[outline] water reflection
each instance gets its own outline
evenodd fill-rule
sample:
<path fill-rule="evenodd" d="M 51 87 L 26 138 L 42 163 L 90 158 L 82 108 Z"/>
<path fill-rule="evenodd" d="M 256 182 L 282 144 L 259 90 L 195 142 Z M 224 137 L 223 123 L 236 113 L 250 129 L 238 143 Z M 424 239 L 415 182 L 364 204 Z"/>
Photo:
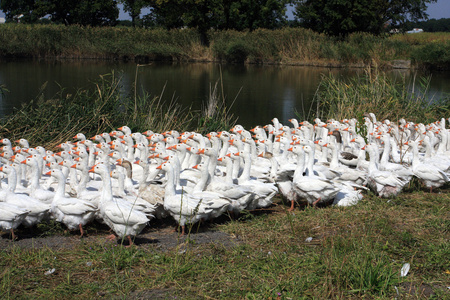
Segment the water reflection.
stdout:
<path fill-rule="evenodd" d="M 290 66 L 223 65 L 207 63 L 183 64 L 153 63 L 138 68 L 137 83 L 139 93 L 145 91 L 154 96 L 161 96 L 167 102 L 173 99 L 185 106 L 191 106 L 195 109 L 201 109 L 215 84 L 219 81 L 219 91 L 223 91 L 228 106 L 235 102 L 230 111 L 239 119 L 239 123 L 247 127 L 267 124 L 273 117 L 277 117 L 285 124 L 289 118 L 296 117 L 295 111 L 307 116 L 309 112 L 313 113 L 316 109 L 311 107 L 311 103 L 322 75 L 332 74 L 346 78 L 364 71 L 360 69 L 345 69 Z M 130 63 L 90 60 L 81 60 L 77 61 L 64 61 L 44 62 L 34 61 L 0 62 L 0 84 L 4 84 L 10 91 L 6 96 L 0 96 L 0 115 L 8 114 L 16 107 L 35 98 L 43 84 L 48 83 L 43 93 L 46 99 L 54 97 L 61 87 L 66 88 L 66 93 L 73 93 L 76 89 L 93 87 L 92 82 L 97 80 L 99 75 L 114 72 L 122 74 L 123 92 L 132 92 L 136 74 L 136 64 Z M 450 92 L 450 73 L 433 73 L 430 90 L 430 94 L 438 98 L 444 93 Z M 411 82 L 415 76 L 419 77 L 425 74 L 403 70 L 391 72 L 392 76 L 400 80 L 404 77 L 407 82 Z"/>

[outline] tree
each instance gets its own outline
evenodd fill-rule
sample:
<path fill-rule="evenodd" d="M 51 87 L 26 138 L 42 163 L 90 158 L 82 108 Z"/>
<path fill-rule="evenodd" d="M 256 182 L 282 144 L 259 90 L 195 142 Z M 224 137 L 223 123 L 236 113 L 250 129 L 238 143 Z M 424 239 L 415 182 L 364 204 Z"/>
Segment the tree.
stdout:
<path fill-rule="evenodd" d="M 299 19 L 302 26 L 321 32 L 332 35 L 346 35 L 353 32 L 367 32 L 375 34 L 379 34 L 391 28 L 399 27 L 409 19 L 414 20 L 424 19 L 428 16 L 425 12 L 427 3 L 435 2 L 438 0 L 298 0 L 296 6 L 295 16 Z"/>
<path fill-rule="evenodd" d="M 143 17 L 145 26 L 160 27 L 168 29 L 181 28 L 184 24 L 182 19 L 183 9 L 176 1 L 151 1 L 150 6 L 152 9 L 151 13 Z"/>
<path fill-rule="evenodd" d="M 88 25 L 92 26 L 107 25 L 114 25 L 118 17 L 119 12 L 116 0 L 81 0 L 77 1 L 67 0 L 37 0 L 38 6 L 38 10 L 45 11 L 46 13 L 51 15 L 53 21 L 69 25 L 72 24 Z"/>
<path fill-rule="evenodd" d="M 275 29 L 287 24 L 286 17 L 286 5 L 293 1 L 281 0 L 244 0 L 242 1 L 236 1 L 231 11 L 232 29 L 243 30 L 247 29 L 252 30 L 259 28 Z"/>
<path fill-rule="evenodd" d="M 40 15 L 36 10 L 36 0 L 1 0 L 0 4 L 0 8 L 5 14 L 7 20 L 19 20 L 24 23 L 33 23 L 37 21 L 41 17 L 45 15 Z M 19 18 L 17 17 L 22 16 Z"/>
<path fill-rule="evenodd" d="M 276 28 L 282 25 L 286 22 L 286 4 L 293 2 L 290 0 L 153 0 L 149 2 L 152 9 L 152 19 L 156 24 L 169 28 L 184 26 L 198 29 L 200 33 L 205 34 L 210 28 L 219 29 L 230 29 L 243 30 L 248 29 L 253 30 L 259 28 Z"/>
<path fill-rule="evenodd" d="M 142 0 L 118 0 L 123 4 L 124 8 L 124 11 L 129 13 L 129 14 L 131 18 L 132 26 L 135 27 L 136 25 L 136 19 L 138 19 L 142 9 L 146 6 L 148 1 Z"/>
<path fill-rule="evenodd" d="M 200 35 L 202 43 L 203 44 L 208 46 L 209 42 L 207 35 L 207 31 L 211 28 L 217 28 L 217 24 L 220 19 L 222 5 L 221 4 L 222 0 L 154 0 L 150 2 L 150 7 L 152 7 L 152 15 L 156 25 L 160 25 L 168 29 L 186 26 L 190 28 L 196 28 Z"/>

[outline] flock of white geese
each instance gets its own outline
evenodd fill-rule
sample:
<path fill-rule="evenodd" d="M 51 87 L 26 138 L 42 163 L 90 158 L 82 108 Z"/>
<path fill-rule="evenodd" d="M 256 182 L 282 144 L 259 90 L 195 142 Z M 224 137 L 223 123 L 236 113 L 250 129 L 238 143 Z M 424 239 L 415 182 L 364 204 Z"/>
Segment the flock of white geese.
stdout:
<path fill-rule="evenodd" d="M 140 233 L 152 218 L 173 217 L 185 234 L 185 224 L 216 218 L 224 213 L 237 214 L 244 209 L 249 210 L 270 206 L 277 192 L 290 201 L 290 211 L 298 204 L 347 206 L 356 204 L 362 197 L 362 190 L 370 188 L 381 197 L 397 196 L 414 175 L 429 189 L 439 187 L 449 181 L 450 163 L 450 141 L 444 118 L 431 124 L 416 124 L 402 119 L 397 123 L 386 120 L 380 123 L 372 112 L 365 117 L 365 124 L 359 127 L 356 119 L 322 121 L 316 118 L 313 124 L 290 119 L 290 125 L 282 125 L 276 117 L 266 127 L 258 126 L 248 131 L 238 124 L 229 131 L 212 132 L 204 136 L 198 133 L 170 131 L 159 133 L 148 131 L 141 133 L 133 132 L 127 126 L 88 139 L 80 132 L 70 141 L 60 144 L 61 152 L 55 153 L 40 146 L 32 148 L 24 138 L 14 142 L 20 144 L 15 146 L 6 138 L 0 140 L 1 148 L 0 230 L 8 231 L 15 240 L 14 230 L 20 225 L 30 227 L 50 218 L 62 223 L 70 230 L 80 230 L 83 237 L 83 226 L 95 220 L 108 225 L 114 233 L 109 238 L 127 238 L 132 245 L 132 237 Z"/>

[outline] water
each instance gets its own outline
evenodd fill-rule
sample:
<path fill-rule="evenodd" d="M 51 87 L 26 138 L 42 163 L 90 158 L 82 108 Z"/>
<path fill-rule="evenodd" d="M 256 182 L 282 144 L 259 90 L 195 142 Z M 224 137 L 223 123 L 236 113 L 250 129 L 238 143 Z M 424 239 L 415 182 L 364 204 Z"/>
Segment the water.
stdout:
<path fill-rule="evenodd" d="M 238 123 L 246 127 L 268 124 L 275 116 L 284 124 L 290 118 L 296 117 L 296 112 L 306 115 L 313 110 L 311 103 L 322 75 L 331 73 L 345 78 L 364 72 L 360 69 L 344 69 L 289 66 L 225 65 L 206 63 L 173 64 L 167 63 L 153 63 L 139 68 L 137 76 L 138 87 L 155 96 L 160 95 L 168 102 L 172 99 L 185 106 L 191 106 L 195 109 L 201 109 L 216 82 L 222 83 L 227 105 L 231 107 L 231 111 L 238 119 Z M 44 97 L 48 99 L 56 95 L 62 86 L 71 94 L 78 88 L 93 88 L 92 82 L 98 79 L 99 75 L 114 72 L 123 76 L 124 90 L 131 90 L 136 74 L 136 64 L 131 63 L 89 60 L 57 62 L 26 61 L 0 62 L 0 81 L 10 92 L 0 96 L 0 117 L 10 113 L 14 108 L 35 98 L 45 83 Z M 439 99 L 444 93 L 450 93 L 450 73 L 433 73 L 429 95 Z M 424 74 L 407 71 L 392 71 L 391 75 L 397 77 L 406 76 L 407 82 L 411 82 L 414 76 L 420 77 Z"/>

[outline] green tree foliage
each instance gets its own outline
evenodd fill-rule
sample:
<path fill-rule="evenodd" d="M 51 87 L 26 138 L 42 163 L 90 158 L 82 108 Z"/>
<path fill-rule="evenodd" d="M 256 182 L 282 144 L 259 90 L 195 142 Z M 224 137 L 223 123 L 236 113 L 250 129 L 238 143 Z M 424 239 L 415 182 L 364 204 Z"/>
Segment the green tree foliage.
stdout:
<path fill-rule="evenodd" d="M 286 17 L 286 5 L 291 3 L 295 0 L 80 0 L 76 1 L 70 0 L 1 0 L 1 7 L 10 19 L 16 15 L 23 14 L 25 22 L 36 22 L 40 17 L 50 14 L 53 22 L 67 24 L 76 24 L 96 26 L 101 25 L 114 25 L 118 16 L 117 2 L 122 3 L 125 11 L 130 14 L 133 26 L 135 26 L 143 7 L 151 7 L 151 13 L 144 18 L 143 23 L 147 26 L 157 26 L 169 29 L 182 27 L 195 28 L 200 32 L 204 44 L 208 44 L 206 32 L 211 29 L 225 30 L 229 29 L 242 30 L 254 30 L 260 28 L 274 29 L 279 28 L 287 24 Z"/>
<path fill-rule="evenodd" d="M 47 13 L 51 15 L 53 21 L 68 24 L 75 24 L 95 26 L 104 25 L 114 25 L 119 13 L 116 0 L 82 0 L 78 1 L 66 0 L 39 0 L 41 6 Z"/>
<path fill-rule="evenodd" d="M 232 1 L 223 0 L 223 10 L 225 18 L 224 19 L 229 21 L 227 22 L 219 24 L 219 27 L 227 29 L 245 30 L 246 29 L 253 30 L 260 28 L 275 29 L 287 24 L 285 13 L 286 13 L 286 5 L 292 1 L 274 0 L 262 0 L 256 1 L 252 0 Z M 225 14 L 228 10 L 230 15 Z M 230 4 L 228 9 L 226 4 Z"/>
<path fill-rule="evenodd" d="M 266 28 L 271 29 L 280 27 L 286 23 L 286 4 L 293 2 L 290 0 L 197 0 L 151 0 L 150 5 L 152 12 L 150 17 L 153 21 L 155 26 L 161 26 L 167 28 L 171 28 L 185 26 L 192 28 L 196 28 L 201 32 L 205 32 L 210 29 L 220 29 L 253 30 L 259 28 Z"/>
<path fill-rule="evenodd" d="M 426 4 L 438 1 L 436 0 L 298 0 L 296 6 L 295 15 L 299 20 L 301 25 L 319 32 L 337 36 L 340 35 L 346 35 L 353 32 L 369 32 L 375 34 L 379 34 L 390 29 L 401 26 L 407 19 L 416 20 L 427 18 L 426 9 Z"/>
<path fill-rule="evenodd" d="M 177 1 L 168 1 L 154 0 L 150 2 L 151 9 L 152 7 L 152 12 L 144 17 L 144 24 L 149 27 L 162 27 L 168 29 L 180 28 L 184 25 L 182 17 L 183 12 L 185 8 L 178 4 Z"/>
<path fill-rule="evenodd" d="M 36 22 L 41 17 L 50 14 L 53 21 L 58 23 L 69 24 L 75 24 L 96 26 L 103 25 L 114 25 L 119 13 L 116 0 L 77 0 L 79 1 L 68 0 L 2 0 L 0 7 L 5 13 L 8 19 L 12 19 L 15 15 L 24 14 L 20 22 Z"/>
<path fill-rule="evenodd" d="M 421 28 L 426 32 L 450 32 L 450 18 L 447 18 L 435 19 L 434 18 L 426 21 L 412 22 L 407 22 L 405 25 L 405 30 L 411 30 L 414 28 Z"/>
<path fill-rule="evenodd" d="M 142 9 L 146 6 L 148 1 L 142 0 L 119 0 L 119 2 L 123 4 L 124 10 L 126 12 L 128 12 L 131 18 L 132 26 L 135 27 L 136 25 L 136 20 L 138 19 Z"/>
<path fill-rule="evenodd" d="M 19 20 L 17 16 L 24 15 L 20 17 L 20 22 L 25 23 L 33 23 L 35 22 L 44 15 L 39 15 L 39 12 L 35 9 L 37 8 L 36 4 L 36 0 L 0 0 L 0 8 L 5 14 L 7 20 Z"/>

